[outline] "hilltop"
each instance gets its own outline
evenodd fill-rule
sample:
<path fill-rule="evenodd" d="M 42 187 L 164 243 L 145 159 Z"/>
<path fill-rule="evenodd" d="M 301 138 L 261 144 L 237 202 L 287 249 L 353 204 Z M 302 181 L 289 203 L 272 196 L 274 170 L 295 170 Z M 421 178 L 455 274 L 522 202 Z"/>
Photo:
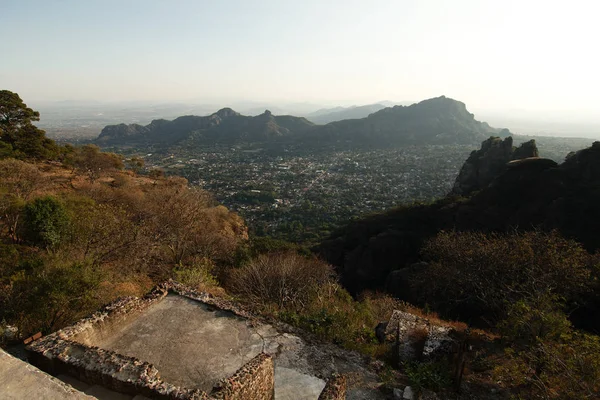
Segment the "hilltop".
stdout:
<path fill-rule="evenodd" d="M 330 144 L 342 144 L 352 146 L 374 146 L 440 144 L 473 144 L 478 143 L 491 135 L 506 136 L 510 134 L 509 130 L 492 128 L 487 123 L 476 120 L 473 114 L 469 113 L 464 103 L 442 96 L 408 106 L 397 106 L 384 108 L 363 118 L 344 120 L 317 126 L 305 118 L 290 116 L 275 116 L 269 111 L 254 117 L 244 116 L 228 108 L 223 109 L 206 117 L 192 116 L 183 116 L 172 121 L 156 120 L 145 126 L 134 124 L 109 125 L 104 128 L 97 139 L 97 143 L 101 145 L 139 144 L 170 145 L 192 138 L 201 143 L 269 142 L 290 143 L 307 146 Z"/>

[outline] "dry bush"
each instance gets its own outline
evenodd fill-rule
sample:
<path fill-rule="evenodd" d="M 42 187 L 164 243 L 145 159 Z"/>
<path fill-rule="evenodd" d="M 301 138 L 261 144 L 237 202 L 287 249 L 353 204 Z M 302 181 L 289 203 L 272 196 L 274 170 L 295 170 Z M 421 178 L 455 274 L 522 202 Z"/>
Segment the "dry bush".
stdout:
<path fill-rule="evenodd" d="M 262 255 L 252 260 L 245 266 L 232 271 L 229 283 L 233 291 L 253 303 L 258 305 L 271 303 L 281 308 L 287 307 L 296 308 L 301 308 L 306 306 L 314 295 L 320 288 L 334 280 L 334 273 L 331 266 L 315 258 L 306 258 L 294 253 L 289 253 L 282 253 Z"/>
<path fill-rule="evenodd" d="M 364 303 L 369 308 L 374 320 L 381 322 L 389 320 L 394 310 L 405 310 L 407 304 L 385 293 L 381 293 L 363 292 L 360 297 L 360 301 Z"/>
<path fill-rule="evenodd" d="M 108 153 L 102 152 L 98 146 L 94 145 L 85 145 L 76 149 L 74 159 L 74 166 L 82 173 L 86 175 L 88 179 L 92 184 L 98 179 L 108 173 L 117 170 L 122 170 L 124 166 L 121 156 L 113 153 Z"/>
<path fill-rule="evenodd" d="M 173 276 L 175 280 L 181 283 L 199 291 L 208 293 L 218 297 L 226 297 L 226 292 L 219 285 L 219 283 L 214 275 L 215 265 L 209 258 L 201 257 L 196 257 L 187 265 L 180 265 L 173 270 Z"/>
<path fill-rule="evenodd" d="M 47 183 L 47 180 L 36 165 L 13 159 L 0 160 L 0 189 L 4 189 L 8 195 L 24 200 L 28 200 L 35 191 L 43 190 Z"/>

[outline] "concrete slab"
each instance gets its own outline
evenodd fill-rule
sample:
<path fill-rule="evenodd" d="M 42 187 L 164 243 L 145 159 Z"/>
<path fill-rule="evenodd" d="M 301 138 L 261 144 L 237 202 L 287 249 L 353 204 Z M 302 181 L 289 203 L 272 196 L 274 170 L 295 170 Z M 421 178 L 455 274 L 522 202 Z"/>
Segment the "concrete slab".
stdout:
<path fill-rule="evenodd" d="M 48 400 L 61 399 L 76 400 L 74 399 L 89 400 L 94 400 L 94 398 L 83 393 L 77 391 L 68 385 L 25 362 L 11 356 L 0 349 L 0 396 L 3 400 L 40 399 Z"/>
<path fill-rule="evenodd" d="M 251 330 L 247 321 L 229 312 L 218 310 L 201 303 L 176 295 L 169 295 L 161 301 L 151 306 L 142 314 L 130 323 L 119 327 L 108 336 L 93 345 L 155 364 L 164 380 L 175 385 L 210 391 L 219 380 L 230 376 L 243 365 L 262 351 L 264 342 L 261 336 Z"/>
<path fill-rule="evenodd" d="M 275 370 L 275 400 L 316 400 L 325 386 L 325 381 L 316 377 L 301 373 L 293 369 L 281 367 L 277 367 Z"/>

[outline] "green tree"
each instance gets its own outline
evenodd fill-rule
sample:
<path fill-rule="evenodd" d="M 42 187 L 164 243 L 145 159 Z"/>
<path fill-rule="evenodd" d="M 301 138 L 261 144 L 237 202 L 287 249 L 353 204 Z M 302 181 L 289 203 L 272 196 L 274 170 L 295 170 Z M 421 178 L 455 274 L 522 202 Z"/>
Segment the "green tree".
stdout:
<path fill-rule="evenodd" d="M 28 107 L 17 94 L 3 89 L 0 93 L 0 156 L 12 156 L 16 158 L 31 158 L 38 159 L 55 158 L 58 154 L 58 147 L 54 141 L 46 137 L 44 131 L 39 129 L 32 124 L 33 121 L 39 121 L 39 112 L 35 111 Z"/>
<path fill-rule="evenodd" d="M 58 246 L 65 235 L 69 224 L 69 217 L 65 207 L 61 201 L 54 197 L 50 196 L 38 198 L 25 205 L 24 210 L 24 220 L 25 238 L 29 241 L 37 245 L 52 248 Z"/>
<path fill-rule="evenodd" d="M 2 90 L 0 93 L 0 133 L 2 137 L 18 132 L 19 129 L 30 125 L 34 121 L 39 121 L 40 117 L 39 112 L 33 110 L 26 105 L 19 96 L 18 94 L 7 90 Z"/>

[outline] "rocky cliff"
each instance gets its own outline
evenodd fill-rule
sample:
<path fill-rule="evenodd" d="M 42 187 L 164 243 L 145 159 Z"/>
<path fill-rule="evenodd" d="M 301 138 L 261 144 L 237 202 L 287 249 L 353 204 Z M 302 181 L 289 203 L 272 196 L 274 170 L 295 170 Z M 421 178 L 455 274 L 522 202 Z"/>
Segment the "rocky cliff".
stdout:
<path fill-rule="evenodd" d="M 534 157 L 540 157 L 534 140 L 524 143 L 518 148 L 513 147 L 513 137 L 508 137 L 503 140 L 498 137 L 491 137 L 482 143 L 480 150 L 473 151 L 462 167 L 457 177 L 451 194 L 465 196 L 475 191 L 483 189 L 495 178 L 505 171 L 510 161 Z"/>

